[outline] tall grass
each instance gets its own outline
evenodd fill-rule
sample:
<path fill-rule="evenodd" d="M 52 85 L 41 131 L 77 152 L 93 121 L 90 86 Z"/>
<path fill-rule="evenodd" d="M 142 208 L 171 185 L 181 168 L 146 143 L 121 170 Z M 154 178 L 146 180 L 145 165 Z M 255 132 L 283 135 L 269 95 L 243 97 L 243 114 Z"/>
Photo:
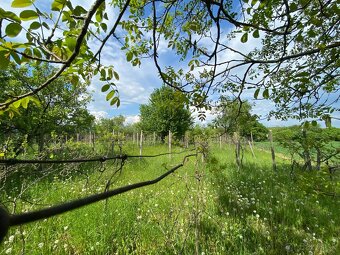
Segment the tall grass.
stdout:
<path fill-rule="evenodd" d="M 324 172 L 305 173 L 298 170 L 291 175 L 290 168 L 284 160 L 279 161 L 278 173 L 274 173 L 271 168 L 270 155 L 257 150 L 255 159 L 249 152 L 245 153 L 243 169 L 236 170 L 233 147 L 225 144 L 221 150 L 212 145 L 209 156 L 204 162 L 192 158 L 174 174 L 155 185 L 135 190 L 89 206 L 42 221 L 12 228 L 5 241 L 0 245 L 0 254 L 185 254 L 338 254 L 340 248 L 338 239 L 340 232 L 339 199 L 331 194 L 338 193 L 340 188 L 336 180 L 331 181 Z M 39 181 L 25 196 L 26 201 L 35 201 L 34 205 L 18 200 L 16 212 L 35 209 L 48 204 L 58 203 L 104 190 L 108 179 L 116 168 L 111 161 L 102 164 L 85 164 L 82 172 L 64 175 L 57 173 L 52 177 Z M 110 188 L 154 178 L 182 161 L 184 154 L 145 159 L 128 159 L 122 171 L 113 178 Z M 143 154 L 154 154 L 167 152 L 167 146 L 144 147 Z M 124 150 L 130 154 L 139 154 L 137 145 L 126 145 Z M 9 192 L 0 195 L 2 201 L 8 201 Z M 97 170 L 105 168 L 104 173 Z"/>

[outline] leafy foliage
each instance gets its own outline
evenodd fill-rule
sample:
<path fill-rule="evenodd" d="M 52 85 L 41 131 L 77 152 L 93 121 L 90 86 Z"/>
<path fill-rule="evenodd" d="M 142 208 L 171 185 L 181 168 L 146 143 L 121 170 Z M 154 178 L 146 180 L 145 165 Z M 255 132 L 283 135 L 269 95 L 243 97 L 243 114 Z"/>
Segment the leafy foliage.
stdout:
<path fill-rule="evenodd" d="M 73 134 L 82 130 L 84 131 L 90 129 L 95 118 L 86 110 L 86 104 L 90 98 L 87 93 L 85 84 L 72 85 L 68 79 L 64 78 L 56 81 L 45 90 L 37 94 L 32 98 L 26 97 L 19 101 L 15 101 L 13 108 L 9 108 L 1 117 L 0 122 L 0 126 L 2 131 L 0 135 L 0 142 L 3 143 L 9 139 L 17 140 L 17 150 L 19 149 L 23 139 L 27 139 L 31 144 L 37 140 L 43 147 L 43 136 L 50 135 L 52 131 L 58 134 Z M 19 91 L 23 93 L 33 90 L 38 86 L 40 81 L 55 71 L 53 67 L 44 64 L 42 65 L 31 65 L 27 67 L 9 66 L 7 69 L 0 72 L 0 82 L 2 89 L 0 92 L 0 99 L 3 100 L 9 96 L 13 96 Z M 12 114 L 11 110 L 15 111 L 16 114 Z M 35 103 L 28 103 L 31 101 Z"/>
<path fill-rule="evenodd" d="M 145 104 L 140 106 L 140 115 L 141 121 L 140 125 L 143 130 L 148 131 L 154 132 L 158 133 L 161 137 L 163 140 L 167 134 L 168 135 L 169 130 L 178 138 L 183 137 L 185 133 L 191 126 L 193 122 L 190 112 L 185 103 L 185 98 L 183 94 L 171 88 L 163 86 L 160 89 L 156 89 L 151 95 L 149 104 Z"/>
<path fill-rule="evenodd" d="M 142 57 L 152 57 L 162 80 L 165 84 L 187 94 L 190 99 L 191 104 L 199 108 L 210 109 L 208 97 L 211 92 L 225 90 L 235 94 L 239 99 L 246 90 L 254 90 L 254 98 L 262 97 L 275 103 L 276 109 L 269 115 L 284 119 L 290 117 L 301 119 L 307 118 L 322 119 L 326 116 L 331 117 L 339 108 L 336 103 L 339 97 L 339 24 L 338 19 L 339 7 L 336 1 L 292 1 L 288 0 L 282 1 L 243 1 L 238 7 L 232 0 L 220 1 L 179 0 L 173 1 L 161 1 L 157 0 L 143 1 L 114 1 L 96 0 L 88 10 L 70 0 L 54 0 L 49 8 L 42 8 L 30 0 L 13 0 L 10 11 L 0 8 L 0 68 L 5 69 L 11 61 L 20 64 L 31 62 L 39 63 L 46 62 L 53 63 L 60 69 L 39 84 L 35 90 L 25 94 L 17 92 L 14 97 L 6 97 L 0 103 L 0 110 L 4 111 L 16 102 L 48 88 L 52 82 L 61 76 L 68 77 L 75 86 L 79 80 L 88 81 L 96 74 L 104 84 L 102 89 L 111 105 L 119 106 L 120 102 L 117 88 L 115 82 L 120 78 L 113 65 L 104 66 L 101 61 L 103 49 L 111 39 L 121 44 L 126 54 L 126 61 L 135 66 L 140 66 Z M 179 61 L 183 61 L 188 64 L 188 68 L 161 65 L 160 41 L 178 56 Z M 113 9 L 119 14 L 110 19 L 108 12 Z M 259 45 L 259 47 L 239 47 L 235 40 L 243 45 Z M 96 45 L 95 49 L 90 45 Z"/>
<path fill-rule="evenodd" d="M 213 124 L 217 127 L 221 128 L 226 133 L 231 134 L 234 132 L 239 132 L 241 136 L 250 137 L 252 132 L 253 138 L 256 141 L 260 141 L 265 140 L 268 133 L 267 128 L 262 124 L 258 122 L 258 116 L 251 113 L 252 106 L 247 102 L 242 102 L 242 104 L 238 101 L 236 99 L 232 99 L 228 97 L 222 96 L 220 99 L 220 103 L 216 110 L 218 115 L 213 121 Z"/>

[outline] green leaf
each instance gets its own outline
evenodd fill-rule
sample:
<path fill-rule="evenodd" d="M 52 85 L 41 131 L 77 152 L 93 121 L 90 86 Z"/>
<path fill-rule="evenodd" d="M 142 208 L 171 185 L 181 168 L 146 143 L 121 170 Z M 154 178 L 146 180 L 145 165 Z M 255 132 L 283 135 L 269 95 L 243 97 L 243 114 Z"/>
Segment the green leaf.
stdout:
<path fill-rule="evenodd" d="M 4 19 L 6 18 L 16 22 L 21 23 L 21 21 L 19 17 L 14 13 L 9 11 L 5 11 L 4 9 L 0 8 L 0 19 Z"/>
<path fill-rule="evenodd" d="M 296 11 L 298 6 L 297 5 L 295 2 L 292 2 L 289 7 L 290 7 L 290 11 L 292 12 Z"/>
<path fill-rule="evenodd" d="M 312 126 L 316 127 L 317 125 L 317 121 L 314 120 L 310 123 L 312 123 Z"/>
<path fill-rule="evenodd" d="M 28 104 L 30 100 L 28 97 L 26 97 L 21 100 L 22 101 L 21 104 L 24 109 L 27 109 L 28 105 Z"/>
<path fill-rule="evenodd" d="M 33 3 L 33 1 L 29 0 L 14 0 L 12 3 L 11 7 L 15 8 L 19 8 L 31 6 Z"/>
<path fill-rule="evenodd" d="M 268 99 L 269 97 L 269 90 L 267 87 L 263 92 L 263 98 Z"/>
<path fill-rule="evenodd" d="M 10 60 L 9 53 L 6 51 L 0 51 L 0 69 L 6 69 L 8 66 L 10 62 Z"/>
<path fill-rule="evenodd" d="M 31 20 L 36 19 L 40 16 L 34 11 L 32 10 L 25 10 L 21 12 L 20 15 L 21 20 L 28 21 L 26 20 Z"/>
<path fill-rule="evenodd" d="M 259 30 L 258 29 L 253 32 L 253 37 L 255 38 L 259 38 Z"/>
<path fill-rule="evenodd" d="M 71 50 L 69 51 L 74 51 L 76 44 L 77 41 L 75 37 L 67 37 L 65 41 L 66 42 L 66 46 Z"/>
<path fill-rule="evenodd" d="M 33 52 L 36 57 L 41 58 L 42 58 L 42 55 L 39 49 L 37 48 L 33 48 Z"/>
<path fill-rule="evenodd" d="M 257 0 L 252 0 L 251 3 L 252 7 L 253 6 L 257 3 Z"/>
<path fill-rule="evenodd" d="M 12 51 L 10 54 L 11 56 L 18 65 L 22 64 L 21 63 L 21 60 L 19 56 L 16 52 Z"/>
<path fill-rule="evenodd" d="M 260 88 L 256 89 L 256 90 L 254 94 L 254 98 L 257 99 L 260 91 Z"/>
<path fill-rule="evenodd" d="M 43 22 L 42 24 L 45 28 L 49 30 L 50 28 L 46 22 Z"/>
<path fill-rule="evenodd" d="M 104 23 L 100 23 L 100 25 L 104 32 L 108 31 L 107 30 L 107 25 Z"/>
<path fill-rule="evenodd" d="M 64 7 L 66 0 L 54 0 L 52 4 L 51 9 L 54 11 L 59 11 Z"/>
<path fill-rule="evenodd" d="M 296 38 L 297 43 L 298 42 L 302 42 L 304 39 L 301 33 L 299 33 Z"/>
<path fill-rule="evenodd" d="M 96 20 L 97 22 L 101 22 L 102 20 L 102 10 L 98 10 L 95 15 Z"/>
<path fill-rule="evenodd" d="M 127 61 L 130 62 L 131 61 L 133 57 L 133 53 L 131 52 L 127 52 Z"/>
<path fill-rule="evenodd" d="M 31 30 L 35 30 L 40 28 L 41 26 L 41 24 L 39 22 L 35 21 L 33 22 L 32 22 L 29 29 Z"/>
<path fill-rule="evenodd" d="M 118 97 L 115 97 L 111 100 L 110 105 L 112 106 L 117 103 L 118 99 Z"/>
<path fill-rule="evenodd" d="M 22 98 L 21 100 L 18 100 L 12 103 L 12 106 L 15 108 L 19 108 L 22 102 Z"/>
<path fill-rule="evenodd" d="M 106 85 L 102 86 L 101 91 L 104 92 L 105 92 L 110 89 L 110 85 L 108 84 L 104 84 Z"/>
<path fill-rule="evenodd" d="M 118 79 L 120 78 L 118 73 L 115 71 L 113 73 L 116 80 L 120 80 Z"/>
<path fill-rule="evenodd" d="M 248 33 L 244 33 L 242 37 L 241 36 L 241 41 L 242 43 L 246 43 L 248 39 Z"/>
<path fill-rule="evenodd" d="M 10 37 L 15 37 L 21 32 L 22 28 L 22 26 L 20 24 L 16 23 L 11 23 L 9 24 L 8 24 L 5 30 L 6 35 Z"/>
<path fill-rule="evenodd" d="M 114 96 L 115 92 L 114 90 L 113 90 L 109 92 L 106 97 L 106 101 L 108 101 Z"/>

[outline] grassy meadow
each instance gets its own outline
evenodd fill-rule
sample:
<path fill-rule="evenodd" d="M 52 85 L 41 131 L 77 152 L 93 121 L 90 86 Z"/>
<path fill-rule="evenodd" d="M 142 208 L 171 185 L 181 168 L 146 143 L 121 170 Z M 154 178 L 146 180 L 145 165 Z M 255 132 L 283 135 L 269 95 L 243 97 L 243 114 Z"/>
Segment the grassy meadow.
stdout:
<path fill-rule="evenodd" d="M 277 174 L 272 171 L 270 153 L 255 149 L 256 159 L 249 151 L 245 151 L 242 169 L 238 170 L 235 164 L 234 148 L 230 145 L 211 145 L 207 159 L 202 161 L 201 155 L 189 158 L 183 167 L 157 184 L 134 190 L 88 206 L 48 219 L 12 228 L 0 246 L 0 254 L 201 254 L 340 254 L 340 221 L 339 176 L 331 180 L 326 170 L 309 173 L 296 170 L 291 174 L 289 162 L 279 158 Z M 119 162 L 108 161 L 104 163 L 86 163 L 76 166 L 44 166 L 45 176 L 38 172 L 40 166 L 22 166 L 20 170 L 9 177 L 1 190 L 0 199 L 10 212 L 29 211 L 103 191 L 111 178 L 110 189 L 158 177 L 172 167 L 182 162 L 184 156 L 193 152 L 184 153 L 152 158 L 132 158 L 127 160 L 122 170 L 113 175 L 119 167 Z M 145 146 L 143 154 L 148 155 L 167 152 L 167 146 Z M 136 145 L 126 145 L 123 150 L 128 154 L 138 155 L 139 151 Z M 174 148 L 173 151 L 178 152 L 184 149 Z"/>

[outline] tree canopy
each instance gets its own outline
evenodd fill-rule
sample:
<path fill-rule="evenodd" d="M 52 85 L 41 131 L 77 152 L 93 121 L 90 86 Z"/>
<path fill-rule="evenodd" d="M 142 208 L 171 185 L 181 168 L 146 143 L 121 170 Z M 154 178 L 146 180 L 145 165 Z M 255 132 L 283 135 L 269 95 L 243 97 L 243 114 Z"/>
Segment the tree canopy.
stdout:
<path fill-rule="evenodd" d="M 228 97 L 222 96 L 220 99 L 220 103 L 216 110 L 217 116 L 213 121 L 213 124 L 217 127 L 222 129 L 226 133 L 232 134 L 234 132 L 239 132 L 241 136 L 248 137 L 252 134 L 255 141 L 265 140 L 268 133 L 267 128 L 263 124 L 259 123 L 257 115 L 251 113 L 252 107 L 250 103 L 246 101 L 241 104 L 237 101 Z"/>
<path fill-rule="evenodd" d="M 140 106 L 140 125 L 143 130 L 148 131 L 157 132 L 160 136 L 163 140 L 170 130 L 177 138 L 183 137 L 186 131 L 191 127 L 193 122 L 191 114 L 184 101 L 182 93 L 171 88 L 163 86 L 159 89 L 156 89 L 151 95 L 149 104 L 144 104 Z"/>
<path fill-rule="evenodd" d="M 10 9 L 0 8 L 0 68 L 5 69 L 9 63 L 44 62 L 52 63 L 59 68 L 32 90 L 18 91 L 0 102 L 0 111 L 6 111 L 12 107 L 21 107 L 29 97 L 47 89 L 53 81 L 62 76 L 67 77 L 76 85 L 79 80 L 89 80 L 95 75 L 99 75 L 103 83 L 102 91 L 106 93 L 106 98 L 111 104 L 119 106 L 120 102 L 115 81 L 119 79 L 119 75 L 113 66 L 102 65 L 103 48 L 110 43 L 119 43 L 126 54 L 126 61 L 139 66 L 142 58 L 149 57 L 153 59 L 162 80 L 165 84 L 185 93 L 191 104 L 199 108 L 211 109 L 209 97 L 211 93 L 226 91 L 233 94 L 241 101 L 244 92 L 252 93 L 255 99 L 263 98 L 271 100 L 277 106 L 269 115 L 284 119 L 290 117 L 300 119 L 309 118 L 329 120 L 334 112 L 339 111 L 338 103 L 339 95 L 339 7 L 336 1 L 300 0 L 296 1 L 288 0 L 244 0 L 240 1 L 224 0 L 217 1 L 197 0 L 146 0 L 140 1 L 94 0 L 88 11 L 70 0 L 53 0 L 50 6 L 36 4 L 34 0 L 13 0 Z M 165 45 L 177 55 L 187 66 L 164 66 L 160 60 L 160 45 Z M 114 11 L 118 15 L 108 16 L 109 11 Z"/>
<path fill-rule="evenodd" d="M 2 143 L 6 137 L 18 140 L 18 145 L 20 145 L 26 135 L 27 141 L 33 141 L 37 140 L 42 145 L 44 135 L 49 135 L 54 131 L 57 135 L 64 134 L 72 134 L 90 129 L 95 118 L 90 114 L 86 108 L 86 103 L 89 102 L 90 98 L 87 92 L 85 84 L 77 84 L 77 86 L 72 86 L 70 81 L 66 78 L 62 78 L 53 82 L 47 89 L 42 91 L 30 100 L 22 102 L 22 106 L 17 109 L 14 106 L 13 110 L 3 113 L 0 119 L 0 126 L 1 130 L 0 139 Z M 18 92 L 33 89 L 38 86 L 41 80 L 48 76 L 54 71 L 53 67 L 46 64 L 40 65 L 31 65 L 27 67 L 10 66 L 6 71 L 0 70 L 0 100 L 4 100 L 5 98 Z"/>

